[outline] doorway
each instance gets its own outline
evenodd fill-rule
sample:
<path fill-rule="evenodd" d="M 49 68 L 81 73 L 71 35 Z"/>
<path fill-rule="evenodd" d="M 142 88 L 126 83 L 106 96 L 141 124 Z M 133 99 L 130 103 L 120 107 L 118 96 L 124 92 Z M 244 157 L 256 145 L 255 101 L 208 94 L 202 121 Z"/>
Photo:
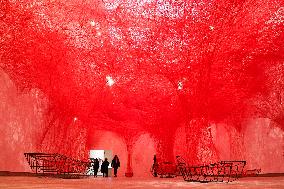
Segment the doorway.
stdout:
<path fill-rule="evenodd" d="M 107 158 L 110 163 L 108 169 L 108 176 L 111 176 L 112 171 L 110 170 L 112 170 L 111 163 L 112 158 L 113 154 L 112 156 L 112 151 L 110 150 L 90 150 L 90 159 L 95 159 L 96 157 L 99 161 L 99 169 L 97 174 L 98 176 L 102 176 L 103 174 L 101 172 L 101 165 L 105 158 Z M 93 169 L 92 171 L 88 172 L 88 175 L 94 175 Z"/>

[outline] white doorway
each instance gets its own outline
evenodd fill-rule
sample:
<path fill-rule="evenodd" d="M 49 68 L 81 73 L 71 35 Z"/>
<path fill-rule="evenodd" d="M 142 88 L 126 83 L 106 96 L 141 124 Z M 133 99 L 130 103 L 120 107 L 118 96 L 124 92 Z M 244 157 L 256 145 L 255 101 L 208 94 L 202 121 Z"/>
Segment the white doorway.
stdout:
<path fill-rule="evenodd" d="M 110 163 L 108 169 L 109 167 L 109 171 L 108 175 L 111 176 L 111 169 L 112 169 L 111 165 L 112 155 L 112 151 L 110 150 L 90 150 L 90 159 L 95 159 L 96 157 L 99 161 L 99 169 L 97 174 L 98 176 L 102 176 L 101 169 L 101 165 L 103 161 L 104 161 L 106 157 L 107 158 L 109 163 Z M 92 172 L 87 173 L 90 175 L 91 175 L 95 174 Z"/>

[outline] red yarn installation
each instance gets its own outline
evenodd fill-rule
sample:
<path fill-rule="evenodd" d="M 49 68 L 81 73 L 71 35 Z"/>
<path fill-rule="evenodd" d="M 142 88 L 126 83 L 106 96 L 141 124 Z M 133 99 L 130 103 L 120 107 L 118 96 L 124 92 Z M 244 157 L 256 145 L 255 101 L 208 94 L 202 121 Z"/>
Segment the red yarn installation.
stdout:
<path fill-rule="evenodd" d="M 15 1 L 3 0 L 0 5 L 0 66 L 13 80 L 21 91 L 39 89 L 48 98 L 49 106 L 45 124 L 38 139 L 39 149 L 43 151 L 58 152 L 82 158 L 88 156 L 89 137 L 97 130 L 107 130 L 117 133 L 125 139 L 131 157 L 133 144 L 139 135 L 149 133 L 157 142 L 158 157 L 167 160 L 173 160 L 173 148 L 176 130 L 184 124 L 187 128 L 186 134 L 188 161 L 192 163 L 211 162 L 218 159 L 218 153 L 212 143 L 210 124 L 225 122 L 242 133 L 241 122 L 247 117 L 265 117 L 275 121 L 280 128 L 284 129 L 283 95 L 284 51 L 284 0 L 238 0 L 222 1 L 207 0 L 203 1 L 195 0 L 111 0 L 89 1 L 81 0 L 65 1 L 53 0 Z M 198 146 L 202 146 L 207 155 L 204 160 L 198 155 L 199 151 Z"/>

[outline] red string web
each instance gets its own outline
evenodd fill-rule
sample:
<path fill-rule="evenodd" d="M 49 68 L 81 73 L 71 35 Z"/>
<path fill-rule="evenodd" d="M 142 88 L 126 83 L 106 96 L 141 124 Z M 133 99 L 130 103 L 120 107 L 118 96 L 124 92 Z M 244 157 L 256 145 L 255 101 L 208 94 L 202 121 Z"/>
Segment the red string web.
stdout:
<path fill-rule="evenodd" d="M 283 129 L 283 103 L 284 9 L 282 0 L 265 1 L 261 0 L 216 1 L 212 0 L 154 0 L 103 0 L 97 1 L 81 0 L 65 1 L 53 0 L 15 1 L 3 0 L 0 6 L 0 66 L 13 80 L 21 91 L 38 89 L 48 98 L 49 110 L 46 115 L 46 122 L 38 138 L 41 151 L 59 152 L 79 157 L 87 156 L 88 140 L 89 134 L 98 130 L 108 130 L 120 134 L 125 140 L 130 152 L 133 144 L 138 136 L 148 132 L 157 142 L 159 157 L 173 160 L 173 143 L 176 130 L 182 125 L 186 125 L 187 156 L 192 163 L 218 160 L 218 153 L 212 143 L 210 124 L 222 122 L 228 123 L 241 132 L 241 123 L 244 118 L 257 116 L 271 118 Z"/>

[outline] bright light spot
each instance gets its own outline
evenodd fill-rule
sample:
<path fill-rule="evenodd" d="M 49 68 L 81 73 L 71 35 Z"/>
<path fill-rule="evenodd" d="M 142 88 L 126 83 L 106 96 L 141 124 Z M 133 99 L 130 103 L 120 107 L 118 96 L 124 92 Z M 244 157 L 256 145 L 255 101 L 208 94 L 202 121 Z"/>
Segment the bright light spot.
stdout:
<path fill-rule="evenodd" d="M 213 26 L 209 26 L 210 31 L 211 30 L 214 30 L 214 27 Z"/>
<path fill-rule="evenodd" d="M 75 123 L 78 119 L 77 117 L 74 117 L 73 121 L 74 120 Z"/>
<path fill-rule="evenodd" d="M 93 26 L 97 25 L 96 24 L 95 21 L 91 20 L 93 21 L 90 21 L 90 25 Z"/>
<path fill-rule="evenodd" d="M 179 81 L 178 84 L 178 90 L 181 90 L 183 87 L 183 85 L 181 81 Z"/>
<path fill-rule="evenodd" d="M 101 32 L 97 32 L 97 36 L 101 36 Z"/>
<path fill-rule="evenodd" d="M 115 83 L 111 76 L 106 76 L 107 84 L 107 85 L 111 86 Z"/>

